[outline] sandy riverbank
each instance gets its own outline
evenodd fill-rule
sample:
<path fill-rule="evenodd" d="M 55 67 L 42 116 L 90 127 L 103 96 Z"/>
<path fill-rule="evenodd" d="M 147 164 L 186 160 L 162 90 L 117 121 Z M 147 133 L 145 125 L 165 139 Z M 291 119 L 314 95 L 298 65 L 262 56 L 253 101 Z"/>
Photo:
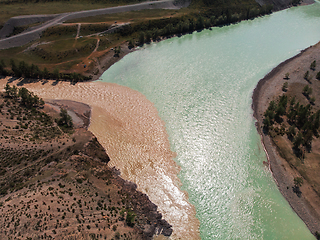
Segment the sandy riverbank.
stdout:
<path fill-rule="evenodd" d="M 316 186 L 312 185 L 305 181 L 301 188 L 302 194 L 299 198 L 292 190 L 294 177 L 301 176 L 295 168 L 291 167 L 287 161 L 280 156 L 276 146 L 271 138 L 263 133 L 262 128 L 263 114 L 268 107 L 270 101 L 283 94 L 282 87 L 285 81 L 289 82 L 289 89 L 288 94 L 298 95 L 297 100 L 306 105 L 308 102 L 302 94 L 301 89 L 308 83 L 303 77 L 308 69 L 312 75 L 311 85 L 314 89 L 313 95 L 319 99 L 319 91 L 316 87 L 318 83 L 314 75 L 319 71 L 319 67 L 314 72 L 309 69 L 310 63 L 317 59 L 318 66 L 320 61 L 320 41 L 319 43 L 302 51 L 301 53 L 282 63 L 275 68 L 259 82 L 253 93 L 253 100 L 252 107 L 254 111 L 254 116 L 257 120 L 256 125 L 258 131 L 262 139 L 268 159 L 270 168 L 280 191 L 289 203 L 292 208 L 306 224 L 309 229 L 313 234 L 320 231 L 320 198 L 315 191 Z M 312 151 L 319 153 L 319 146 L 318 139 L 314 139 L 312 149 Z M 290 73 L 290 80 L 285 80 L 284 77 L 286 73 Z M 317 98 L 314 108 L 319 108 L 319 100 Z M 305 165 L 310 164 L 307 158 L 304 163 Z M 317 165 L 312 168 L 319 167 Z"/>
<path fill-rule="evenodd" d="M 37 82 L 22 85 L 44 99 L 56 99 L 71 100 L 88 104 L 91 108 L 91 121 L 89 129 L 97 138 L 106 151 L 110 158 L 109 166 L 118 168 L 121 173 L 121 177 L 137 184 L 137 190 L 147 194 L 152 202 L 158 206 L 158 210 L 173 228 L 173 239 L 199 239 L 199 222 L 195 215 L 195 209 L 188 201 L 187 193 L 183 192 L 179 189 L 181 185 L 180 181 L 177 176 L 179 169 L 173 159 L 176 155 L 170 150 L 170 146 L 164 123 L 160 118 L 154 105 L 138 92 L 128 88 L 115 84 L 96 82 L 79 83 L 75 85 L 65 82 L 60 82 L 56 84 L 52 81 L 48 81 L 47 83 Z M 0 80 L 0 88 L 4 88 L 6 80 Z M 18 79 L 11 84 L 19 84 Z"/>

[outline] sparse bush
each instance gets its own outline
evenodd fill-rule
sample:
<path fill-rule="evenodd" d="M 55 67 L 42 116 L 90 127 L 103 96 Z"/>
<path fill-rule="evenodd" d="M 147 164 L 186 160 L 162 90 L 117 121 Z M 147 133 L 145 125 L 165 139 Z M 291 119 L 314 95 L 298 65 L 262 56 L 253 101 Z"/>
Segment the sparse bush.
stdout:
<path fill-rule="evenodd" d="M 284 79 L 288 80 L 289 78 L 290 73 L 289 75 L 288 71 L 285 75 Z"/>
<path fill-rule="evenodd" d="M 294 180 L 294 185 L 300 187 L 301 187 L 303 183 L 303 179 L 300 177 L 295 177 Z"/>
<path fill-rule="evenodd" d="M 310 69 L 314 71 L 316 67 L 316 60 L 315 60 L 311 63 L 310 68 Z"/>
<path fill-rule="evenodd" d="M 288 88 L 288 82 L 285 82 L 282 87 L 282 91 L 286 92 Z"/>

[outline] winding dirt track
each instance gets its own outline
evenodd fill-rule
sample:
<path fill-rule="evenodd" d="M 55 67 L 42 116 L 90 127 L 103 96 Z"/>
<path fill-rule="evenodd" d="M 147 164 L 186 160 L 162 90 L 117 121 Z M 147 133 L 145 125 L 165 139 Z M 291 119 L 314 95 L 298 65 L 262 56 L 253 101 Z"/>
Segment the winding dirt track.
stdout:
<path fill-rule="evenodd" d="M 8 29 L 13 29 L 14 26 L 19 26 L 27 24 L 35 19 L 51 19 L 38 26 L 32 28 L 24 32 L 14 36 L 6 38 L 0 40 L 0 49 L 8 49 L 8 48 L 21 46 L 30 42 L 40 37 L 41 33 L 46 29 L 53 26 L 60 24 L 65 21 L 73 19 L 81 18 L 100 15 L 131 11 L 136 11 L 146 9 L 178 9 L 182 6 L 175 6 L 173 2 L 175 0 L 162 0 L 158 1 L 149 1 L 137 4 L 122 6 L 99 9 L 81 11 L 77 12 L 72 12 L 54 15 L 42 15 L 20 16 L 14 17 L 9 20 L 8 21 L 0 32 L 0 34 L 8 31 Z"/>

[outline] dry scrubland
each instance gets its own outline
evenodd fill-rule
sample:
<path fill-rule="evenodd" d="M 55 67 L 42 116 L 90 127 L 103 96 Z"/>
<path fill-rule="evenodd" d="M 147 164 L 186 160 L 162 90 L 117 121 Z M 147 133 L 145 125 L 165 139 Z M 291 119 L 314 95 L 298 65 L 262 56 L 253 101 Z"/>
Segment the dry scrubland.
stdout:
<path fill-rule="evenodd" d="M 319 137 L 320 115 L 320 42 L 278 66 L 263 79 L 259 83 L 253 94 L 253 104 L 254 114 L 258 121 L 257 124 L 258 131 L 262 134 L 264 143 L 269 157 L 270 166 L 280 190 L 293 208 L 306 224 L 313 234 L 320 238 L 320 177 L 319 173 L 320 167 L 320 137 Z"/>
<path fill-rule="evenodd" d="M 1 189 L 0 206 L 0 239 L 151 239 L 153 234 L 161 232 L 165 235 L 170 235 L 172 231 L 170 226 L 166 221 L 161 219 L 161 214 L 157 212 L 157 207 L 151 203 L 146 195 L 136 191 L 135 185 L 125 181 L 119 177 L 117 171 L 108 167 L 109 158 L 105 151 L 94 136 L 82 126 L 82 128 L 74 128 L 68 127 L 59 121 L 61 117 L 52 105 L 34 105 L 27 107 L 21 102 L 21 98 L 14 99 L 4 93 L 0 94 L 0 156 L 1 168 L 0 185 Z M 83 121 L 88 123 L 87 118 L 90 113 L 87 106 L 83 106 L 84 110 L 73 110 Z M 73 101 L 69 106 L 75 105 Z"/>
<path fill-rule="evenodd" d="M 315 55 L 300 61 L 297 65 L 289 69 L 279 81 L 283 83 L 281 87 L 281 96 L 287 96 L 286 113 L 281 116 L 279 121 L 274 120 L 272 125 L 269 129 L 269 135 L 273 138 L 274 142 L 278 148 L 280 153 L 288 162 L 291 166 L 298 170 L 302 177 L 310 183 L 315 191 L 320 196 L 320 176 L 319 172 L 320 166 L 320 149 L 319 126 L 319 117 L 317 113 L 320 108 L 320 79 L 315 78 L 320 69 L 320 55 Z M 291 109 L 295 109 L 300 105 L 300 110 L 297 109 L 296 116 L 290 118 L 290 113 Z M 280 98 L 276 96 L 271 96 L 275 103 L 279 103 Z M 319 64 L 314 69 L 310 69 L 311 64 L 315 61 Z M 298 137 L 301 133 L 302 138 L 301 142 L 298 146 Z M 299 111 L 304 119 L 299 119 Z M 308 124 L 317 126 L 312 126 L 309 128 Z M 290 75 L 286 77 L 287 72 Z"/>

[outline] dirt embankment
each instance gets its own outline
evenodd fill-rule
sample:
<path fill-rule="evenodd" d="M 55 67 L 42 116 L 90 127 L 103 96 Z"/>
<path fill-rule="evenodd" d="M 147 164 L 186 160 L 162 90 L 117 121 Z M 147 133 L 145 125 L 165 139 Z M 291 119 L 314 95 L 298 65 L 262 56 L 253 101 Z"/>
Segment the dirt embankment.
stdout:
<path fill-rule="evenodd" d="M 264 113 L 268 107 L 271 100 L 275 100 L 284 93 L 291 99 L 294 95 L 297 102 L 304 105 L 309 104 L 309 100 L 301 93 L 304 86 L 308 85 L 313 88 L 313 95 L 316 100 L 312 108 L 315 113 L 320 107 L 319 91 L 320 85 L 320 81 L 316 79 L 316 73 L 320 71 L 320 67 L 317 65 L 316 70 L 310 70 L 310 65 L 314 60 L 319 65 L 320 61 L 320 42 L 314 46 L 307 48 L 297 55 L 280 64 L 262 79 L 260 80 L 253 93 L 253 100 L 252 107 L 254 111 L 254 116 L 257 120 L 256 125 L 257 129 L 261 136 L 263 145 L 264 145 L 271 171 L 280 191 L 293 209 L 305 223 L 313 234 L 317 231 L 320 232 L 320 207 L 319 184 L 319 175 L 320 165 L 319 160 L 320 144 L 320 140 L 314 137 L 312 143 L 312 148 L 311 152 L 306 152 L 304 159 L 298 158 L 294 153 L 292 147 L 292 143 L 288 138 L 286 134 L 282 136 L 280 135 L 271 137 L 263 132 L 263 125 Z M 293 191 L 295 177 L 301 177 L 305 180 L 300 188 L 301 192 L 301 197 Z M 282 88 L 286 81 L 288 84 L 288 89 L 285 93 Z M 306 70 L 310 72 L 308 82 L 304 77 Z M 285 79 L 286 73 L 289 73 L 289 78 Z"/>
<path fill-rule="evenodd" d="M 0 190 L 0 239 L 8 239 L 8 236 L 20 238 L 45 239 L 63 239 L 67 236 L 77 239 L 152 239 L 154 235 L 170 236 L 172 232 L 171 225 L 166 222 L 157 210 L 157 206 L 150 201 L 148 196 L 136 190 L 136 185 L 120 178 L 117 170 L 108 167 L 109 158 L 104 149 L 93 134 L 86 130 L 90 121 L 90 109 L 88 105 L 72 101 L 51 101 L 38 110 L 30 110 L 22 108 L 15 100 L 6 98 L 2 95 L 0 99 L 1 106 L 0 115 L 0 147 L 1 163 Z M 59 117 L 59 106 L 67 109 L 78 122 L 76 126 L 80 127 L 66 133 L 59 131 L 59 127 L 49 117 Z M 46 134 L 42 134 L 46 130 Z"/>

